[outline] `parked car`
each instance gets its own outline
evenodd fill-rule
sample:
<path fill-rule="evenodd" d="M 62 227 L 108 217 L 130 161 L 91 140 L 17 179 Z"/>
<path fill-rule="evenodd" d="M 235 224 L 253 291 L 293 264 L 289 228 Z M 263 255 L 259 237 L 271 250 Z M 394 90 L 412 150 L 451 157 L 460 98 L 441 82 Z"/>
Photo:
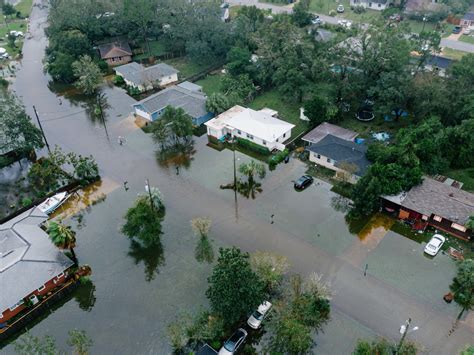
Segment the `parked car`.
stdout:
<path fill-rule="evenodd" d="M 244 342 L 248 334 L 244 329 L 240 328 L 227 340 L 219 351 L 218 355 L 231 355 L 236 353 L 239 348 Z"/>
<path fill-rule="evenodd" d="M 271 302 L 265 301 L 260 305 L 259 305 L 257 310 L 250 316 L 247 322 L 247 323 L 251 328 L 256 329 L 260 328 L 262 322 L 268 313 L 272 306 Z"/>
<path fill-rule="evenodd" d="M 314 178 L 309 175 L 304 175 L 298 179 L 294 184 L 294 186 L 296 189 L 300 189 L 302 190 L 309 186 L 313 182 Z"/>
<path fill-rule="evenodd" d="M 318 25 L 322 23 L 322 22 L 319 16 L 318 15 L 314 15 L 314 16 L 311 21 L 312 24 L 314 25 Z"/>
<path fill-rule="evenodd" d="M 435 256 L 439 251 L 445 242 L 445 237 L 439 234 L 435 234 L 428 243 L 425 247 L 424 252 L 429 255 L 431 256 Z"/>
<path fill-rule="evenodd" d="M 455 26 L 452 31 L 452 33 L 457 34 L 459 34 L 461 32 L 462 28 L 461 26 Z"/>
<path fill-rule="evenodd" d="M 348 29 L 350 29 L 352 25 L 352 23 L 351 22 L 344 19 L 345 20 L 338 20 L 338 25 L 342 26 Z"/>
<path fill-rule="evenodd" d="M 464 35 L 469 35 L 471 33 L 471 29 L 470 28 L 466 28 L 463 32 Z"/>
<path fill-rule="evenodd" d="M 345 10 L 343 5 L 341 4 L 337 6 L 337 12 L 340 13 L 344 13 Z"/>

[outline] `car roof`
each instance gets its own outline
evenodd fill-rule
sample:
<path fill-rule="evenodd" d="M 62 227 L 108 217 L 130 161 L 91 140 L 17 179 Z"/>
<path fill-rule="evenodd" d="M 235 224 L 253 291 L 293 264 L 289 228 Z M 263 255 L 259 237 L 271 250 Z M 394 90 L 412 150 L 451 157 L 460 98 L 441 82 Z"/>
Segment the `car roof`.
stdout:
<path fill-rule="evenodd" d="M 265 313 L 271 308 L 272 304 L 270 302 L 266 301 L 264 301 L 260 306 L 259 304 L 258 311 L 263 314 L 264 313 Z"/>

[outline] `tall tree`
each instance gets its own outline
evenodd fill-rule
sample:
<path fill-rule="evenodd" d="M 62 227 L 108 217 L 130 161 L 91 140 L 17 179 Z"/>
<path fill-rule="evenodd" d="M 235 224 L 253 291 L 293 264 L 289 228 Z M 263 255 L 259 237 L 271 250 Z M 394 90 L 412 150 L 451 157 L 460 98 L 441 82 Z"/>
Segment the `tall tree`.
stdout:
<path fill-rule="evenodd" d="M 2 133 L 2 140 L 0 140 L 0 151 L 3 154 L 12 151 L 16 151 L 20 153 L 26 153 L 44 146 L 43 138 L 39 129 L 32 123 L 31 119 L 26 113 L 24 108 L 19 102 L 15 96 L 6 91 L 0 91 L 0 130 Z"/>
<path fill-rule="evenodd" d="M 199 240 L 195 250 L 196 259 L 200 262 L 207 261 L 205 262 L 211 263 L 214 259 L 214 253 L 213 249 L 212 244 L 208 237 L 212 222 L 209 218 L 199 217 L 201 218 L 195 218 L 191 220 L 191 225 L 194 232 L 199 238 Z"/>
<path fill-rule="evenodd" d="M 103 80 L 101 72 L 99 66 L 94 62 L 90 56 L 84 55 L 79 58 L 79 60 L 72 63 L 73 73 L 77 79 L 75 85 L 80 89 L 87 95 L 91 95 L 95 93 L 98 87 L 99 87 Z"/>
<path fill-rule="evenodd" d="M 355 348 L 352 354 L 355 355 L 371 355 L 375 354 L 382 355 L 390 355 L 394 354 L 405 355 L 416 355 L 418 352 L 417 346 L 411 342 L 404 342 L 401 347 L 397 351 L 397 345 L 390 342 L 382 338 L 370 342 L 366 340 L 359 339 Z"/>
<path fill-rule="evenodd" d="M 78 262 L 74 249 L 76 245 L 76 233 L 71 226 L 67 226 L 61 223 L 51 221 L 48 225 L 47 232 L 50 238 L 54 245 L 61 249 L 68 249 L 71 253 L 73 261 L 77 266 Z"/>
<path fill-rule="evenodd" d="M 209 287 L 206 293 L 208 298 L 213 312 L 221 316 L 224 321 L 230 326 L 246 315 L 262 302 L 264 298 L 264 287 L 263 283 L 250 267 L 249 256 L 247 253 L 243 253 L 238 249 L 233 247 L 231 248 L 220 248 L 217 263 L 213 270 L 212 274 L 208 279 Z"/>
<path fill-rule="evenodd" d="M 182 138 L 186 143 L 193 132 L 193 125 L 191 117 L 181 108 L 175 108 L 171 106 L 167 106 L 163 114 L 160 119 L 169 124 L 170 129 L 174 137 L 176 143 L 180 143 Z"/>
<path fill-rule="evenodd" d="M 457 273 L 450 287 L 451 290 L 454 294 L 454 300 L 461 308 L 460 312 L 457 319 L 460 319 L 463 313 L 470 310 L 474 309 L 474 260 L 470 259 L 466 259 L 466 260 L 459 262 L 458 265 Z"/>

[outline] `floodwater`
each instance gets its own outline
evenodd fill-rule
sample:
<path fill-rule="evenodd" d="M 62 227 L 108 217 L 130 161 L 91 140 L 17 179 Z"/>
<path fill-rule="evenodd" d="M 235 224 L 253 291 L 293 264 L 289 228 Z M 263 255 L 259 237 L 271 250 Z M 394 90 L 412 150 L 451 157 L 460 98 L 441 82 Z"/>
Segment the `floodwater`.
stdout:
<path fill-rule="evenodd" d="M 212 265 L 197 262 L 194 255 L 197 239 L 193 234 L 189 221 L 195 217 L 210 217 L 213 222 L 210 235 L 216 253 L 219 246 L 235 245 L 247 251 L 264 250 L 287 256 L 293 270 L 306 275 L 314 271 L 331 277 L 336 294 L 333 304 L 337 311 L 335 319 L 345 330 L 341 333 L 337 326 L 329 327 L 323 336 L 337 341 L 318 344 L 319 353 L 347 353 L 347 349 L 352 349 L 359 336 L 371 333 L 370 329 L 375 329 L 375 333 L 391 338 L 398 338 L 398 327 L 405 319 L 405 310 L 415 319 L 429 317 L 425 329 L 434 324 L 434 315 L 413 300 L 400 295 L 390 321 L 384 316 L 386 291 L 393 295 L 398 291 L 367 279 L 361 280 L 361 265 L 351 265 L 344 260 L 344 252 L 361 241 L 348 230 L 343 212 L 332 207 L 335 194 L 330 191 L 331 185 L 318 181 L 300 194 L 294 191 L 292 182 L 307 171 L 305 165 L 295 159 L 279 166 L 262 180 L 262 192 L 250 199 L 218 187 L 233 181 L 233 154 L 230 150 L 216 151 L 206 146 L 207 137 L 194 138 L 193 146 L 177 158 L 156 154 L 157 146 L 134 122 L 130 115 L 132 100 L 123 90 L 106 85 L 101 89 L 107 96 L 106 124 L 91 117 L 91 104 L 83 101 L 74 90 L 52 86 L 42 69 L 42 58 L 46 42 L 43 29 L 47 13 L 36 6 L 31 16 L 31 39 L 26 41 L 23 52 L 24 58 L 13 87 L 23 99 L 28 112 L 32 115 L 32 104 L 37 107 L 49 143 L 83 155 L 91 154 L 97 159 L 103 181 L 70 200 L 58 214 L 77 231 L 77 256 L 81 264 L 89 264 L 92 269 L 91 283 L 82 286 L 79 292 L 32 327 L 31 333 L 35 335 L 53 335 L 61 349 L 66 349 L 67 331 L 74 328 L 84 329 L 95 342 L 91 354 L 169 354 L 171 350 L 166 337 L 166 326 L 183 312 L 194 312 L 207 305 L 205 292 Z M 132 206 L 138 194 L 143 193 L 146 178 L 161 190 L 166 208 L 160 242 L 146 249 L 132 242 L 120 232 L 126 210 Z M 251 158 L 236 151 L 237 164 L 248 162 Z M 472 334 L 464 335 L 457 343 L 463 345 Z M 13 353 L 13 345 L 8 345 L 2 351 L 8 354 Z M 117 143 L 117 136 L 126 137 L 123 146 Z M 426 345 L 431 338 L 420 331 Z"/>

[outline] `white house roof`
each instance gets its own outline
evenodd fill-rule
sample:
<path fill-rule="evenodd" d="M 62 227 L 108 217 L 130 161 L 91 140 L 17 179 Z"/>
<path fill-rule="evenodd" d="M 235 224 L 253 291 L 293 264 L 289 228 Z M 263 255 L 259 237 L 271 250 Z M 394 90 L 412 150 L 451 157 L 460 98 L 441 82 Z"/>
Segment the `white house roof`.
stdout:
<path fill-rule="evenodd" d="M 73 262 L 54 246 L 47 235 L 38 225 L 47 220 L 48 216 L 35 207 L 0 225 L 0 313 L 12 306 L 38 288 L 73 265 Z"/>
<path fill-rule="evenodd" d="M 205 123 L 206 126 L 219 130 L 225 127 L 231 129 L 239 130 L 269 142 L 273 142 L 294 127 L 294 125 L 274 117 L 266 111 L 257 111 L 237 105 L 224 112 L 215 118 Z"/>

